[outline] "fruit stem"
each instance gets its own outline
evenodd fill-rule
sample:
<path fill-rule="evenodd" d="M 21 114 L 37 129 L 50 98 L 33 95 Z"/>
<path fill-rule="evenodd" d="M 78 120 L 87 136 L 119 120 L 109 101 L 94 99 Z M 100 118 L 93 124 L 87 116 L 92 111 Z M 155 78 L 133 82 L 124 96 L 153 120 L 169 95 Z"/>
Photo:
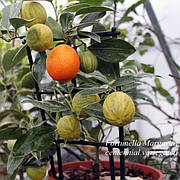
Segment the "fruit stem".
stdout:
<path fill-rule="evenodd" d="M 60 117 L 60 113 L 57 112 L 56 115 L 56 121 L 58 121 Z M 54 94 L 57 101 L 58 101 L 58 97 L 56 91 L 56 89 L 54 89 Z"/>
<path fill-rule="evenodd" d="M 53 1 L 51 1 L 51 3 L 53 7 L 55 13 L 56 19 L 57 22 L 58 20 L 57 7 L 57 0 L 55 1 L 55 5 L 54 6 Z"/>
<path fill-rule="evenodd" d="M 78 41 L 80 41 L 84 46 L 84 51 L 86 51 L 87 46 L 85 42 L 84 44 L 84 40 L 83 42 L 80 37 L 77 35 L 76 37 Z"/>
<path fill-rule="evenodd" d="M 64 95 L 58 88 L 54 87 L 56 91 L 57 90 L 61 96 L 62 97 L 64 98 L 68 105 L 71 111 L 74 112 L 73 108 L 72 108 L 71 104 Z"/>
<path fill-rule="evenodd" d="M 95 161 L 95 158 L 93 157 L 82 148 L 80 146 L 76 145 L 75 146 L 80 152 L 84 154 L 90 159 L 94 161 Z"/>
<path fill-rule="evenodd" d="M 105 124 L 98 121 L 99 125 L 100 125 L 100 129 L 98 137 L 98 141 L 100 139 L 100 142 L 102 142 L 105 136 L 103 128 Z M 101 136 L 102 134 L 102 137 Z M 100 138 L 100 137 L 101 137 L 101 138 Z"/>

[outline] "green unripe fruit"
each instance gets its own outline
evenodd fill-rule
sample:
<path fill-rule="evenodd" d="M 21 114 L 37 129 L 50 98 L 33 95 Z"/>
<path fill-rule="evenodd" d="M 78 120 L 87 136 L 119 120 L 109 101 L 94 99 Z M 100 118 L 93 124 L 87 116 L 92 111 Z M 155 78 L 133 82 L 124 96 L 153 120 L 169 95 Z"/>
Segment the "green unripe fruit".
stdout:
<path fill-rule="evenodd" d="M 46 175 L 46 166 L 36 167 L 34 167 L 30 166 L 26 168 L 26 172 L 29 178 L 31 178 L 33 180 L 42 180 Z"/>
<path fill-rule="evenodd" d="M 80 57 L 80 70 L 83 72 L 87 73 L 91 73 L 95 71 L 97 69 L 98 65 L 98 61 L 96 57 L 93 53 L 88 50 L 86 51 L 81 53 L 79 57 Z"/>

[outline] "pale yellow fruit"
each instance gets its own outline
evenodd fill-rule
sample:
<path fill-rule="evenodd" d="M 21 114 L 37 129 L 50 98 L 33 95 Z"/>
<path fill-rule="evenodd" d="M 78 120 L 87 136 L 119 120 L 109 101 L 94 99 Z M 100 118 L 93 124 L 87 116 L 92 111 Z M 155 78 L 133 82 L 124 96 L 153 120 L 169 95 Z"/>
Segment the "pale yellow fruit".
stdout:
<path fill-rule="evenodd" d="M 72 106 L 76 113 L 81 114 L 85 114 L 82 109 L 84 107 L 89 106 L 87 105 L 92 104 L 100 101 L 100 99 L 99 95 L 95 94 L 87 95 L 83 95 L 79 93 L 76 93 L 74 97 L 73 98 L 72 102 Z"/>
<path fill-rule="evenodd" d="M 110 124 L 117 126 L 123 126 L 130 123 L 134 116 L 135 112 L 135 106 L 133 101 L 130 96 L 129 97 L 126 93 L 120 92 L 116 92 L 109 94 L 104 101 L 103 106 L 103 112 L 106 119 Z"/>
<path fill-rule="evenodd" d="M 68 140 L 72 140 L 78 138 L 81 132 L 81 126 L 80 121 L 75 117 L 70 115 L 66 115 L 68 116 L 65 116 L 59 119 L 58 123 L 57 124 L 57 128 L 58 134 L 59 134 L 61 138 Z"/>

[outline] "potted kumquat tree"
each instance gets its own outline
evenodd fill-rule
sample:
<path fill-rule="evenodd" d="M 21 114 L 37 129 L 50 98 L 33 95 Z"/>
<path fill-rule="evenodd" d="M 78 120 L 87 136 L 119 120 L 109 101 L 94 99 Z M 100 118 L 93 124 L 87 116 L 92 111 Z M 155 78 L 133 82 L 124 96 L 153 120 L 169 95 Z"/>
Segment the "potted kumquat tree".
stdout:
<path fill-rule="evenodd" d="M 118 142 L 129 142 L 133 140 L 131 133 L 127 127 L 133 120 L 144 117 L 138 110 L 138 106 L 137 97 L 144 100 L 146 97 L 143 93 L 138 91 L 137 87 L 144 83 L 141 79 L 147 77 L 157 77 L 154 75 L 146 72 L 140 73 L 134 62 L 131 69 L 127 64 L 135 61 L 128 61 L 124 62 L 129 56 L 135 52 L 135 48 L 128 42 L 121 38 L 120 33 L 115 27 L 108 31 L 100 21 L 108 13 L 113 14 L 117 11 L 111 8 L 95 4 L 81 3 L 77 1 L 71 2 L 63 7 L 59 7 L 56 3 L 51 0 L 46 0 L 49 6 L 53 7 L 55 14 L 55 18 L 51 17 L 47 17 L 47 13 L 41 2 L 37 1 L 26 1 L 16 2 L 2 8 L 1 31 L 1 38 L 3 41 L 3 51 L 1 63 L 1 72 L 0 89 L 8 103 L 0 114 L 0 116 L 5 123 L 0 125 L 0 138 L 8 145 L 10 152 L 7 164 L 7 172 L 10 178 L 14 180 L 18 173 L 20 178 L 24 178 L 24 171 L 31 180 L 41 180 L 46 176 L 51 179 L 80 179 L 80 176 L 86 179 L 95 179 L 110 178 L 114 179 L 117 176 L 126 177 L 124 175 L 157 180 L 162 180 L 162 173 L 158 170 L 149 166 L 135 163 L 125 162 L 124 150 L 130 147 L 115 145 L 116 146 L 107 145 L 105 141 L 108 136 L 106 129 L 112 130 L 112 127 L 118 127 L 120 134 Z M 92 161 L 75 162 L 62 164 L 60 150 L 64 147 L 68 146 L 75 143 L 83 155 L 84 152 L 87 160 L 90 156 Z M 109 154 L 109 161 L 101 161 L 100 157 L 100 146 L 108 147 L 108 151 L 113 152 L 113 148 L 118 148 L 122 154 L 120 158 L 120 162 L 114 162 L 113 155 Z M 92 146 L 94 151 L 92 156 L 82 149 L 83 145 Z M 123 65 L 120 68 L 120 61 Z M 74 174 L 74 169 L 78 170 Z M 55 155 L 58 155 L 55 161 Z M 49 169 L 49 175 L 46 174 Z M 58 164 L 57 168 L 54 164 Z"/>

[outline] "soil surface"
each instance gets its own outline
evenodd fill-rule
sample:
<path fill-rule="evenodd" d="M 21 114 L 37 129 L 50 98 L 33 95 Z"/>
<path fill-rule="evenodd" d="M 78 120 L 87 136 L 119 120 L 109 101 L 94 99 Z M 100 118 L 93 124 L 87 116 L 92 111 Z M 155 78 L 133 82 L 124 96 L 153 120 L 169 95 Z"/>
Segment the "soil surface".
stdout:
<path fill-rule="evenodd" d="M 70 169 L 63 172 L 64 178 L 66 180 L 99 180 L 111 180 L 111 175 L 110 171 L 106 168 L 104 167 L 100 167 L 99 172 L 97 172 L 97 168 L 96 170 L 95 168 L 93 173 L 92 170 L 84 167 L 80 167 L 79 169 Z M 134 169 L 132 166 L 131 168 L 127 167 L 125 172 L 126 178 L 128 180 L 152 180 L 151 174 L 146 174 L 146 175 L 139 169 L 134 170 Z M 120 180 L 120 169 L 116 169 L 115 172 L 116 180 Z"/>

